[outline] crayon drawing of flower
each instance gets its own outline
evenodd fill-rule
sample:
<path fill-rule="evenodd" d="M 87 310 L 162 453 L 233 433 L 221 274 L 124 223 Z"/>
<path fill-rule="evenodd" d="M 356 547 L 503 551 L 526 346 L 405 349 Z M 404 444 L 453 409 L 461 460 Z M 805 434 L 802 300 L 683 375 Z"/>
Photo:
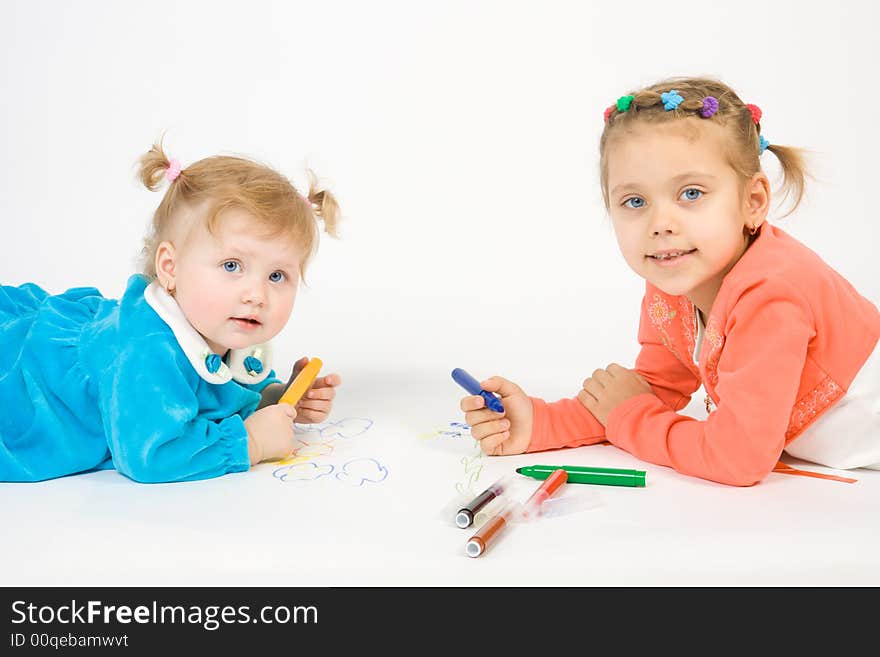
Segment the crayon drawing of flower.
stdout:
<path fill-rule="evenodd" d="M 336 474 L 336 478 L 341 482 L 353 486 L 361 486 L 366 482 L 377 483 L 383 481 L 388 475 L 388 470 L 377 461 L 371 458 L 359 458 L 348 462 L 342 467 L 341 471 Z"/>
<path fill-rule="evenodd" d="M 334 466 L 329 464 L 319 464 L 311 462 L 305 462 L 279 468 L 273 472 L 273 476 L 285 482 L 292 481 L 312 481 L 324 476 L 331 474 L 334 470 Z"/>

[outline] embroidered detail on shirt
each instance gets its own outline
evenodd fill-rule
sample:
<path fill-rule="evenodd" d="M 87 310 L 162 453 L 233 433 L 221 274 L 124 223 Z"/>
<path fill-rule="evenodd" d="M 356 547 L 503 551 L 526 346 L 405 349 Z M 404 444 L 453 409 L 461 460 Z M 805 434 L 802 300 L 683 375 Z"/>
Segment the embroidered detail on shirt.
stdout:
<path fill-rule="evenodd" d="M 654 294 L 653 301 L 648 308 L 648 314 L 654 327 L 659 331 L 663 343 L 680 361 L 685 362 L 675 347 L 675 343 L 670 337 L 667 331 L 667 324 L 677 316 L 677 311 L 670 308 L 665 299 L 658 294 Z"/>
<path fill-rule="evenodd" d="M 785 435 L 787 441 L 799 434 L 803 429 L 843 395 L 845 391 L 834 381 L 829 377 L 827 377 L 813 389 L 802 397 L 795 405 L 791 414 L 788 428 Z"/>
<path fill-rule="evenodd" d="M 670 310 L 665 300 L 659 294 L 655 294 L 653 303 L 649 306 L 648 313 L 650 318 L 655 327 L 661 328 L 669 321 L 675 317 L 675 312 Z"/>
<path fill-rule="evenodd" d="M 709 320 L 704 333 L 704 345 L 708 344 L 709 348 L 703 350 L 706 354 L 705 361 L 706 377 L 710 385 L 714 388 L 718 382 L 717 367 L 721 355 L 721 351 L 724 341 L 724 336 L 718 328 L 717 323 L 714 317 L 710 316 Z"/>
<path fill-rule="evenodd" d="M 705 397 L 704 402 L 707 414 L 711 414 L 710 413 L 717 408 L 714 401 L 708 393 Z"/>
<path fill-rule="evenodd" d="M 679 300 L 682 313 L 681 321 L 687 348 L 687 352 L 692 355 L 696 347 L 696 338 L 698 330 L 697 319 L 697 311 L 693 304 L 687 298 L 682 296 Z M 689 361 L 688 365 L 692 364 Z"/>

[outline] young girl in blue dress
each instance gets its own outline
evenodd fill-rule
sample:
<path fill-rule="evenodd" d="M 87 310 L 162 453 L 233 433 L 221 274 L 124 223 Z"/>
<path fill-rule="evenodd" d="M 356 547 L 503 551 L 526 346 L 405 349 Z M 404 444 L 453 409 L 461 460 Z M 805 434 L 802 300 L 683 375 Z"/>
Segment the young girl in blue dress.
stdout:
<path fill-rule="evenodd" d="M 155 144 L 141 159 L 139 177 L 151 191 L 167 181 L 168 187 L 155 213 L 145 249 L 144 272 L 130 277 L 121 300 L 105 298 L 94 288 L 74 288 L 53 296 L 33 283 L 0 289 L 0 481 L 38 481 L 87 471 L 113 468 L 138 482 L 166 482 L 204 479 L 247 470 L 252 464 L 289 455 L 294 445 L 293 422 L 322 422 L 328 415 L 340 377 L 336 373 L 318 378 L 298 406 L 275 404 L 284 386 L 272 368 L 271 339 L 281 331 L 290 317 L 300 279 L 318 243 L 317 218 L 333 236 L 340 211 L 332 193 L 320 188 L 312 175 L 308 196 L 301 195 L 286 178 L 270 168 L 247 159 L 225 156 L 208 157 L 184 168 Z M 308 359 L 301 359 L 294 366 L 294 376 Z"/>

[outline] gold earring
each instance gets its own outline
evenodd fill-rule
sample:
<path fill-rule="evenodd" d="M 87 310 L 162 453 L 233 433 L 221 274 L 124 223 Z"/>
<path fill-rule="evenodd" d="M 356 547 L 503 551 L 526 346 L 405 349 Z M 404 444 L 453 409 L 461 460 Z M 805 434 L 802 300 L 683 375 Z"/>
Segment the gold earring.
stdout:
<path fill-rule="evenodd" d="M 749 227 L 749 235 L 754 236 L 757 232 L 759 228 L 760 227 L 756 225 Z"/>

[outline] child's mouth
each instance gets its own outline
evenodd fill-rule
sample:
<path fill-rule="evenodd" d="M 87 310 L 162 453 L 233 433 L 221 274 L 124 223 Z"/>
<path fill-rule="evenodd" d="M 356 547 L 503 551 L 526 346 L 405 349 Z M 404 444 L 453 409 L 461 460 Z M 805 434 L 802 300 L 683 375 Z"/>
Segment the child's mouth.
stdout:
<path fill-rule="evenodd" d="M 254 329 L 259 327 L 263 324 L 257 320 L 252 318 L 242 317 L 231 317 L 234 323 L 241 328 L 246 329 Z"/>
<path fill-rule="evenodd" d="M 689 250 L 669 250 L 646 255 L 646 257 L 652 261 L 662 266 L 672 265 L 681 261 L 691 254 L 693 254 L 698 249 L 691 249 Z"/>

